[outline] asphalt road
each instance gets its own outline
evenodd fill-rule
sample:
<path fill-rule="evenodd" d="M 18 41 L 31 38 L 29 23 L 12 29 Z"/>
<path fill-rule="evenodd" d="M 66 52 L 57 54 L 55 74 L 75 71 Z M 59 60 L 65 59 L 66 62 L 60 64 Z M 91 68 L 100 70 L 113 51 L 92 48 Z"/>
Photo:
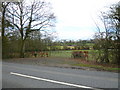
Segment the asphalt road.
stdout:
<path fill-rule="evenodd" d="M 2 67 L 2 88 L 87 88 L 91 89 L 95 88 L 118 88 L 118 73 L 109 72 L 97 71 L 80 70 L 76 69 L 64 68 L 51 67 L 43 66 L 39 66 L 29 65 L 21 64 L 11 63 L 3 62 Z"/>

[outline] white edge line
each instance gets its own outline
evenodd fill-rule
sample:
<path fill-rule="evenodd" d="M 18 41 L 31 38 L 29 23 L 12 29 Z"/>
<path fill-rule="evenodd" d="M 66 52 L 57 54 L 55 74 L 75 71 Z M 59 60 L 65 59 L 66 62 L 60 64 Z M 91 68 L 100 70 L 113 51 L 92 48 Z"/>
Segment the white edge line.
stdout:
<path fill-rule="evenodd" d="M 101 89 L 97 89 L 90 87 L 80 85 L 74 84 L 63 82 L 53 80 L 41 78 L 33 76 L 22 74 L 18 73 L 10 72 L 11 75 L 14 75 L 23 77 L 30 78 L 34 79 L 39 80 L 50 82 L 60 84 L 71 86 L 82 88 L 86 88 L 91 89 L 99 90 Z"/>

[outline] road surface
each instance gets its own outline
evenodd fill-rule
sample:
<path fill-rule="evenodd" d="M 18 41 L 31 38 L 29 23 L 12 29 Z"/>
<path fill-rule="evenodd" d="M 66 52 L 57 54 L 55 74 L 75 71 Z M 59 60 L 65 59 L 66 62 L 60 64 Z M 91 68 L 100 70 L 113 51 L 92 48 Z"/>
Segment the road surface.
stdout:
<path fill-rule="evenodd" d="M 43 66 L 27 65 L 23 64 L 11 63 L 3 62 L 2 67 L 2 88 L 86 88 L 90 89 L 113 88 L 118 88 L 118 73 L 109 72 L 99 71 L 94 71 L 75 69 L 65 68 L 51 67 Z"/>

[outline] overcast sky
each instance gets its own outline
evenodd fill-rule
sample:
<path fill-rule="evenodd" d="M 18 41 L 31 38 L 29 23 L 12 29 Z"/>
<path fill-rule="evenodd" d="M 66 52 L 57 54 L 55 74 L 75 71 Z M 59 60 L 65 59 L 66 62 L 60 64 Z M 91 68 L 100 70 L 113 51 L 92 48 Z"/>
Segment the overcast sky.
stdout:
<path fill-rule="evenodd" d="M 98 16 L 101 10 L 102 12 L 105 8 L 105 6 L 110 6 L 108 5 L 114 4 L 120 0 L 49 0 L 52 4 L 53 10 L 57 18 L 57 21 L 55 29 L 57 33 L 58 37 L 58 39 L 68 39 L 70 40 L 87 39 L 93 38 L 94 33 L 97 31 L 96 28 L 96 27 L 93 20 L 92 20 L 93 18 L 96 22 L 98 17 Z"/>

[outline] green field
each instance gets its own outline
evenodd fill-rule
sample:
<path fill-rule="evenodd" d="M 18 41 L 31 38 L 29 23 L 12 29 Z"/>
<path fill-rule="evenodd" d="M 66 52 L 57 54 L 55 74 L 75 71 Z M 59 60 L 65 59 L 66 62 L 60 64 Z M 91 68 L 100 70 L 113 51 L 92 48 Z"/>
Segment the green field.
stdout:
<path fill-rule="evenodd" d="M 59 50 L 61 51 L 44 51 L 44 53 L 47 52 L 49 55 L 49 57 L 47 57 L 45 56 L 46 59 L 49 59 L 54 60 L 56 62 L 55 60 L 59 60 L 57 61 L 58 63 L 56 64 L 59 64 L 60 61 L 62 64 L 67 64 L 72 66 L 76 66 L 87 67 L 94 68 L 102 70 L 112 71 L 116 71 L 120 70 L 120 68 L 118 68 L 116 64 L 108 63 L 104 64 L 106 63 L 95 63 L 96 59 L 98 56 L 98 51 L 96 50 Z M 74 51 L 88 51 L 88 59 L 85 60 L 85 58 L 81 58 L 75 59 L 72 57 L 72 52 L 76 52 Z M 25 55 L 26 57 L 24 58 L 29 58 L 33 59 L 34 58 L 35 60 L 34 54 L 33 56 L 32 52 L 29 52 L 25 53 Z M 40 56 L 40 52 L 37 52 L 37 57 L 35 57 L 39 59 L 42 58 L 40 59 L 44 58 Z M 47 60 L 49 61 L 51 60 Z M 51 61 L 50 63 L 52 63 Z M 64 60 L 61 60 L 62 59 Z"/>
<path fill-rule="evenodd" d="M 79 51 L 88 51 L 88 58 L 79 58 L 81 59 L 85 59 L 89 61 L 96 61 L 99 55 L 99 51 L 97 50 L 61 50 L 57 51 L 44 51 L 42 52 L 47 52 L 49 56 L 49 57 L 53 57 L 64 58 L 73 58 L 72 53 L 72 52 Z M 26 57 L 34 57 L 34 54 L 33 56 L 31 52 L 27 53 L 26 52 Z M 112 60 L 113 59 L 111 53 L 109 53 L 109 57 L 112 62 Z M 37 52 L 37 57 L 41 57 L 40 54 L 40 52 Z"/>
<path fill-rule="evenodd" d="M 58 51 L 48 51 L 50 57 L 54 57 L 65 58 L 74 58 L 72 56 L 72 52 L 79 51 L 88 51 L 88 56 L 87 60 L 93 61 L 97 60 L 97 59 L 99 55 L 99 51 L 97 50 L 62 50 Z M 114 59 L 113 58 L 110 52 L 109 55 L 110 60 Z M 101 53 L 102 53 L 102 52 L 101 51 Z"/>
<path fill-rule="evenodd" d="M 79 51 L 88 51 L 88 60 L 93 60 L 97 57 L 97 53 L 96 52 L 98 51 L 94 50 L 61 50 L 59 51 L 44 51 L 47 52 L 49 55 L 49 57 L 53 57 L 66 58 L 74 58 L 72 56 L 72 52 Z M 38 53 L 38 57 L 40 57 L 39 52 Z M 31 55 L 30 56 L 31 58 Z"/>

